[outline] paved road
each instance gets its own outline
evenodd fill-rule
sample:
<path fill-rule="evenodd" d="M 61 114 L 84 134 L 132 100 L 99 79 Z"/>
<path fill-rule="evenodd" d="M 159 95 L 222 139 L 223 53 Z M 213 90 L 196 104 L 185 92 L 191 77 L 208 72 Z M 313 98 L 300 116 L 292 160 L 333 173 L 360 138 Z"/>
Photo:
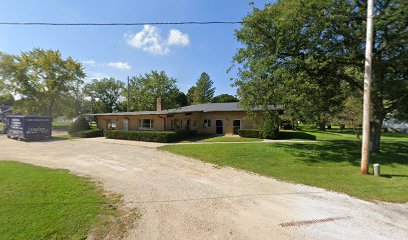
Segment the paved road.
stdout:
<path fill-rule="evenodd" d="M 84 139 L 69 141 L 35 142 L 28 143 L 9 140 L 0 134 L 0 160 L 15 160 L 48 167 L 69 169 L 76 174 L 89 176 L 101 182 L 107 190 L 123 194 L 127 206 L 139 208 L 142 216 L 136 227 L 129 230 L 127 239 L 360 239 L 406 239 L 408 235 L 408 204 L 398 204 L 372 203 L 359 200 L 340 194 L 326 191 L 322 189 L 287 183 L 230 168 L 219 168 L 213 165 L 158 150 L 155 145 L 131 143 L 120 141 L 97 139 Z"/>

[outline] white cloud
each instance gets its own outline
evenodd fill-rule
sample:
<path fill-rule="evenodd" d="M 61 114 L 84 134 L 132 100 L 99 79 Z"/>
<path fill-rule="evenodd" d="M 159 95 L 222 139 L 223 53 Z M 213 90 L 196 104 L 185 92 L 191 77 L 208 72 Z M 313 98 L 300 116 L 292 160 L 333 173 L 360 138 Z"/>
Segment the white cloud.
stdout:
<path fill-rule="evenodd" d="M 100 80 L 104 78 L 109 78 L 110 76 L 104 73 L 96 72 L 89 71 L 87 74 L 87 76 L 85 80 L 86 82 L 90 82 L 88 81 L 95 79 Z"/>
<path fill-rule="evenodd" d="M 96 66 L 96 61 L 92 60 L 84 60 L 81 62 L 85 65 L 92 66 Z"/>
<path fill-rule="evenodd" d="M 170 47 L 172 45 L 176 46 L 180 46 L 185 47 L 189 45 L 190 40 L 188 35 L 176 29 L 172 29 L 171 31 L 170 29 L 169 36 L 167 42 L 167 43 Z"/>
<path fill-rule="evenodd" d="M 131 66 L 126 62 L 109 62 L 107 65 L 107 66 L 121 70 L 130 70 L 131 68 Z"/>
<path fill-rule="evenodd" d="M 148 25 L 144 25 L 143 30 L 135 34 L 125 34 L 125 38 L 127 43 L 131 46 L 149 53 L 157 55 L 167 55 L 170 51 L 170 46 L 174 46 L 185 47 L 189 45 L 189 36 L 176 29 L 170 30 L 168 38 L 163 40 L 161 36 L 161 30 L 154 26 Z"/>

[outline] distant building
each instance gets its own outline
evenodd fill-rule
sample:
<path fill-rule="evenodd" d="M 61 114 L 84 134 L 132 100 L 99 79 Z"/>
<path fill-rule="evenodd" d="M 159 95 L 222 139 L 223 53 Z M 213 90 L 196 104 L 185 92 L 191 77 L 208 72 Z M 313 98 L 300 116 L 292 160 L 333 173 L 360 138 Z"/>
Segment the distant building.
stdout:
<path fill-rule="evenodd" d="M 398 132 L 407 133 L 408 135 L 408 122 L 402 122 L 391 119 L 387 120 L 385 120 L 383 124 L 383 128 L 387 128 L 389 131 L 394 132 Z"/>

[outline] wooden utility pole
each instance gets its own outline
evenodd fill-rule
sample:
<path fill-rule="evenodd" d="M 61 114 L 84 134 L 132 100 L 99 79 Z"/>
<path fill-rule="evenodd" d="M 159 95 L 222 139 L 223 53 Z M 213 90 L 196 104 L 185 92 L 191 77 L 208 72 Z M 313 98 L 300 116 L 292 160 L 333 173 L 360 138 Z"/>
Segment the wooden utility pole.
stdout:
<path fill-rule="evenodd" d="M 127 112 L 131 111 L 130 110 L 130 80 L 128 75 L 127 80 Z"/>
<path fill-rule="evenodd" d="M 362 143 L 361 166 L 361 174 L 368 174 L 368 166 L 370 154 L 370 122 L 371 114 L 371 89 L 372 67 L 372 60 L 373 38 L 373 0 L 368 0 L 367 11 L 367 25 L 366 40 L 365 63 L 364 86 L 363 118 L 363 138 Z"/>

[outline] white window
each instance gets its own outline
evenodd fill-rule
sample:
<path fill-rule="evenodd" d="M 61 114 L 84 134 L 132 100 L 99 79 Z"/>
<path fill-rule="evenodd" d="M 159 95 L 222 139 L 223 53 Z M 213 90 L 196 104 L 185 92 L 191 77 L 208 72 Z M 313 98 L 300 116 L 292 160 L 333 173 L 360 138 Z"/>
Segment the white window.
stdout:
<path fill-rule="evenodd" d="M 115 130 L 116 128 L 116 120 L 110 119 L 108 120 L 107 121 L 107 129 L 110 130 Z"/>
<path fill-rule="evenodd" d="M 210 128 L 211 126 L 211 120 L 209 119 L 204 119 L 203 124 L 203 128 Z"/>
<path fill-rule="evenodd" d="M 197 128 L 198 124 L 198 119 L 197 121 L 196 119 L 192 121 L 192 128 L 195 129 Z"/>
<path fill-rule="evenodd" d="M 127 130 L 125 131 L 129 130 L 129 120 L 126 118 L 125 117 L 122 121 L 122 130 Z"/>
<path fill-rule="evenodd" d="M 146 130 L 153 130 L 154 128 L 154 120 L 152 119 L 140 119 L 139 122 L 139 129 Z"/>

